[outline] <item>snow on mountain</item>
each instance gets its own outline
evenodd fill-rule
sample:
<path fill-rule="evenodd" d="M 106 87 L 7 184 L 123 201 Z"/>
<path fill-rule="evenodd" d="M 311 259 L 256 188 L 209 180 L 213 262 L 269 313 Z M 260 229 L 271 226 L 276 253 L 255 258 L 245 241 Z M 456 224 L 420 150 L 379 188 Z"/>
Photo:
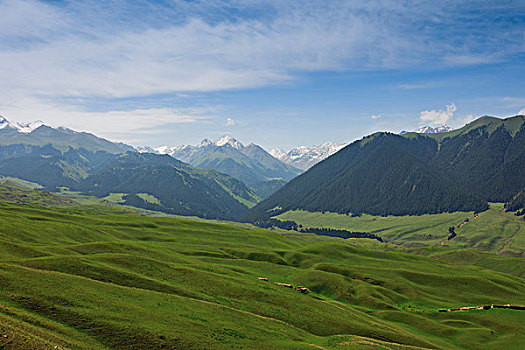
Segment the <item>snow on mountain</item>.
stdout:
<path fill-rule="evenodd" d="M 229 135 L 225 135 L 213 142 L 213 144 L 220 147 L 225 145 L 228 144 L 234 148 L 238 149 L 239 150 L 245 147 L 244 146 L 244 145 Z"/>
<path fill-rule="evenodd" d="M 274 157 L 278 159 L 279 159 L 285 156 L 286 154 L 286 152 L 279 148 L 273 148 L 269 153 Z"/>
<path fill-rule="evenodd" d="M 140 153 L 160 153 L 157 150 L 152 148 L 148 146 L 135 146 L 134 149 Z"/>
<path fill-rule="evenodd" d="M 1 116 L 0 117 L 0 129 L 10 129 L 18 131 L 20 133 L 26 134 L 30 133 L 39 127 L 45 124 L 40 120 L 28 123 L 24 123 L 12 122 Z"/>
<path fill-rule="evenodd" d="M 417 133 L 440 133 L 447 132 L 452 130 L 452 128 L 447 125 L 444 125 L 436 127 L 424 126 L 420 128 L 415 131 Z"/>
<path fill-rule="evenodd" d="M 348 145 L 349 144 L 337 144 L 333 142 L 327 142 L 319 146 L 308 147 L 302 146 L 294 148 L 287 152 L 285 152 L 279 149 L 273 149 L 270 153 L 278 159 L 297 168 L 306 170 L 321 161 Z"/>
<path fill-rule="evenodd" d="M 163 146 L 153 149 L 147 146 L 141 147 L 135 147 L 140 152 L 145 152 L 163 154 L 167 154 L 172 156 L 179 155 L 178 159 L 181 153 L 188 154 L 200 150 L 209 146 L 213 146 L 220 147 L 228 145 L 238 150 L 242 150 L 244 147 L 244 145 L 229 135 L 225 135 L 215 141 L 211 141 L 207 139 L 203 139 L 197 146 L 186 145 L 178 146 Z M 139 150 L 144 148 L 144 151 Z"/>

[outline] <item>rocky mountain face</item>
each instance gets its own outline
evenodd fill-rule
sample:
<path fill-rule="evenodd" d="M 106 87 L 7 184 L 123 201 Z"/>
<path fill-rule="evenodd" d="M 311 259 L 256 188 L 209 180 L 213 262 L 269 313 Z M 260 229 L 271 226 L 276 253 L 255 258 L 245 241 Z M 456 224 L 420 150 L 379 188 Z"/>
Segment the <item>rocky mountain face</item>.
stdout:
<path fill-rule="evenodd" d="M 439 133 L 448 132 L 452 130 L 452 128 L 447 125 L 444 125 L 435 127 L 428 126 L 424 126 L 420 128 L 415 131 L 417 133 Z"/>
<path fill-rule="evenodd" d="M 421 127 L 414 131 L 410 131 L 413 133 L 427 134 L 442 133 L 448 132 L 453 130 L 453 128 L 447 125 L 436 126 L 438 127 L 425 126 Z M 404 130 L 399 133 L 403 135 L 411 132 Z"/>

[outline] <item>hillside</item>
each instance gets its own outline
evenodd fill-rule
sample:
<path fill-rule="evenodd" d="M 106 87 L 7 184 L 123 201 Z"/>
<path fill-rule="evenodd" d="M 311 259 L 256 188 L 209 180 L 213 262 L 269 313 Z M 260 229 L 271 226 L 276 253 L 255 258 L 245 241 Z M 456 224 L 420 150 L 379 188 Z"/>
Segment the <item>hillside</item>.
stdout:
<path fill-rule="evenodd" d="M 73 186 L 72 189 L 80 191 L 86 194 L 101 197 L 107 196 L 111 193 L 125 193 L 124 203 L 138 207 L 174 214 L 187 215 L 193 215 L 205 218 L 235 219 L 244 213 L 248 206 L 253 206 L 259 199 L 245 184 L 238 180 L 210 169 L 197 169 L 166 155 L 128 153 L 118 157 Z M 149 194 L 151 201 L 137 196 L 142 193 Z"/>
<path fill-rule="evenodd" d="M 121 215 L 80 207 L 53 209 L 0 202 L 0 348 L 121 349 L 212 349 L 235 348 L 258 349 L 355 349 L 517 349 L 525 344 L 524 311 L 504 309 L 441 313 L 437 309 L 490 304 L 525 304 L 525 280 L 517 276 L 468 265 L 467 256 L 448 254 L 443 260 L 394 252 L 365 249 L 334 239 L 305 243 L 304 239 L 286 238 L 273 231 L 255 229 L 249 225 L 200 222 L 170 218 L 152 218 L 135 215 Z M 274 282 L 306 287 L 310 292 L 305 294 Z M 513 264 L 516 259 L 500 257 L 499 264 Z"/>
<path fill-rule="evenodd" d="M 326 212 L 289 211 L 275 217 L 283 221 L 292 220 L 304 227 L 314 227 L 340 229 L 373 233 L 381 236 L 384 241 L 393 244 L 411 248 L 430 247 L 439 248 L 448 247 L 465 249 L 472 248 L 482 251 L 517 257 L 525 257 L 525 221 L 523 216 L 518 216 L 513 212 L 506 212 L 501 203 L 490 203 L 490 209 L 476 215 L 472 212 L 461 212 L 434 214 L 428 214 L 416 216 L 375 216 L 366 214 L 355 216 Z M 449 227 L 454 227 L 456 236 L 450 239 Z"/>
<path fill-rule="evenodd" d="M 197 169 L 170 157 L 156 154 L 141 155 L 129 145 L 111 142 L 88 133 L 77 132 L 66 128 L 53 128 L 40 122 L 26 123 L 15 123 L 0 116 L 0 175 L 15 178 L 34 183 L 49 191 L 60 191 L 65 188 L 100 197 L 120 197 L 116 202 L 142 208 L 174 214 L 227 219 L 239 218 L 248 208 L 254 206 L 261 198 L 239 180 L 210 169 Z M 251 145 L 245 148 L 269 172 L 289 171 L 285 165 L 279 169 L 280 162 L 269 155 L 265 158 L 263 150 Z M 283 180 L 265 178 L 260 182 L 260 192 L 266 195 L 274 192 L 284 184 Z M 274 163 L 268 162 L 267 158 L 271 159 Z M 237 152 L 249 160 L 244 154 Z M 130 149 L 134 152 L 124 152 Z"/>
<path fill-rule="evenodd" d="M 304 210 L 312 212 L 328 211 L 338 213 L 385 215 L 415 215 L 461 211 L 482 211 L 488 208 L 488 201 L 507 202 L 525 187 L 525 117 L 517 116 L 505 119 L 483 117 L 460 129 L 445 133 L 427 134 L 408 133 L 400 136 L 388 133 L 376 133 L 353 143 L 294 179 L 269 198 L 259 204 L 248 213 L 246 217 L 250 221 L 263 220 L 290 210 Z"/>
<path fill-rule="evenodd" d="M 238 218 L 250 207 L 260 200 L 245 184 L 238 180 L 210 169 L 197 169 L 170 157 L 152 154 L 127 153 L 119 155 L 101 151 L 94 152 L 83 149 L 74 149 L 70 148 L 66 151 L 59 150 L 50 145 L 40 147 L 32 146 L 26 155 L 22 151 L 19 155 L 14 151 L 18 146 L 0 146 L 0 150 L 4 149 L 12 158 L 3 159 L 0 163 L 0 175 L 14 177 L 42 185 L 46 190 L 56 191 L 63 187 L 100 197 L 105 197 L 112 193 L 120 193 L 126 197 L 121 203 L 152 210 L 175 214 L 228 219 Z"/>
<path fill-rule="evenodd" d="M 26 188 L 18 185 L 11 179 L 0 179 L 0 201 L 16 203 L 21 203 L 38 205 L 47 207 L 52 206 L 66 206 L 75 204 L 75 202 L 62 196 L 45 191 L 39 191 Z"/>

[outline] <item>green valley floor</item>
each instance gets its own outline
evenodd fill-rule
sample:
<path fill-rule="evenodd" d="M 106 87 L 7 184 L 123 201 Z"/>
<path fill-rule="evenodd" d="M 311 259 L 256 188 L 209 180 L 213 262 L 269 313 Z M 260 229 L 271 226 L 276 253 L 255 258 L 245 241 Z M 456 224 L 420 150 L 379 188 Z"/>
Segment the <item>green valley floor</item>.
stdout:
<path fill-rule="evenodd" d="M 402 236 L 399 231 L 388 233 L 392 243 L 357 246 L 353 240 L 319 237 L 315 235 L 258 229 L 250 225 L 192 220 L 172 217 L 148 217 L 132 210 L 117 210 L 109 207 L 55 203 L 63 207 L 54 207 L 2 201 L 0 205 L 0 349 L 369 349 L 516 349 L 525 346 L 525 311 L 501 309 L 441 313 L 437 309 L 490 304 L 525 304 L 523 259 L 481 252 L 460 246 L 422 248 L 415 246 L 401 252 L 391 247 Z M 309 294 L 276 283 L 308 287 Z M 511 244 L 494 246 L 512 253 L 517 246 Z M 458 231 L 458 237 L 468 230 L 466 226 Z M 469 214 L 460 213 L 451 223 Z M 505 228 L 501 234 L 504 240 L 509 234 Z"/>

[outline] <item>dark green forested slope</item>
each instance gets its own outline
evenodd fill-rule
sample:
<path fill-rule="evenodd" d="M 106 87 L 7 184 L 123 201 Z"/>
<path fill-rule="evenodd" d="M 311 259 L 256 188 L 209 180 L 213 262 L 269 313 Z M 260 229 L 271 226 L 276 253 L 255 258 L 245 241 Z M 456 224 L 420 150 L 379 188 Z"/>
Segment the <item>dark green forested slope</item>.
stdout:
<path fill-rule="evenodd" d="M 487 201 L 508 201 L 525 187 L 525 116 L 503 119 L 483 117 L 459 130 L 430 136 L 412 133 L 401 136 L 389 133 L 376 133 L 353 143 L 296 178 L 272 196 L 255 207 L 247 215 L 247 219 L 254 221 L 290 210 L 299 209 L 311 211 L 329 211 L 343 213 L 368 213 L 378 215 L 399 215 L 433 213 L 452 211 L 480 211 L 488 208 Z"/>
<path fill-rule="evenodd" d="M 53 191 L 60 187 L 65 187 L 101 197 L 114 193 L 123 193 L 126 197 L 126 204 L 153 210 L 158 210 L 174 214 L 199 216 L 209 218 L 235 219 L 260 199 L 239 180 L 210 169 L 197 169 L 168 156 L 132 153 L 118 155 L 102 151 L 90 151 L 83 148 L 60 150 L 49 144 L 44 146 L 21 145 L 0 146 L 0 155 L 5 155 L 0 164 L 0 175 L 14 177 L 40 184 L 46 189 Z M 148 203 L 135 194 L 146 194 L 158 199 L 161 203 Z"/>
<path fill-rule="evenodd" d="M 50 190 L 54 190 L 60 186 L 65 186 L 70 187 L 82 180 L 92 171 L 99 168 L 117 156 L 104 151 L 98 151 L 94 152 L 83 149 L 74 149 L 70 148 L 66 151 L 58 150 L 49 144 L 41 147 L 34 147 L 24 148 L 25 151 L 16 152 L 17 149 L 22 149 L 24 145 L 8 146 L 0 146 L 0 153 L 3 152 L 6 157 L 0 161 L 0 175 L 17 177 L 25 180 L 41 184 L 46 188 Z"/>
<path fill-rule="evenodd" d="M 126 198 L 131 205 L 154 210 L 159 210 L 173 214 L 192 215 L 208 218 L 217 218 L 230 219 L 237 218 L 247 210 L 245 203 L 254 203 L 258 198 L 242 182 L 231 177 L 210 169 L 196 169 L 167 155 L 143 154 L 129 153 L 119 157 L 100 170 L 94 173 L 73 187 L 87 194 L 103 197 L 113 192 L 132 194 L 146 193 L 155 196 L 161 204 L 143 202 L 136 196 L 130 196 Z"/>

